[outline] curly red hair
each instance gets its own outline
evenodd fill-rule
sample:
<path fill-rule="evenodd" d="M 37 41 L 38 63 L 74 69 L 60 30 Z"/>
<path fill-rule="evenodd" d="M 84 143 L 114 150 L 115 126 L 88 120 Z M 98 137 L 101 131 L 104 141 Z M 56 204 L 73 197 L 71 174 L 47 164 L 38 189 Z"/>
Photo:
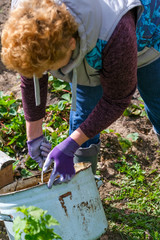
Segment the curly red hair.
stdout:
<path fill-rule="evenodd" d="M 4 26 L 1 39 L 2 43 L 2 51 L 1 53 L 2 61 L 6 66 L 7 68 L 18 72 L 24 76 L 31 78 L 34 73 L 37 77 L 41 77 L 46 70 L 50 69 L 53 63 L 64 58 L 69 46 L 70 39 L 76 35 L 78 27 L 77 24 L 72 16 L 66 8 L 65 4 L 58 5 L 51 0 L 36 0 L 30 1 L 31 0 L 23 2 L 17 9 L 11 11 L 9 17 Z"/>

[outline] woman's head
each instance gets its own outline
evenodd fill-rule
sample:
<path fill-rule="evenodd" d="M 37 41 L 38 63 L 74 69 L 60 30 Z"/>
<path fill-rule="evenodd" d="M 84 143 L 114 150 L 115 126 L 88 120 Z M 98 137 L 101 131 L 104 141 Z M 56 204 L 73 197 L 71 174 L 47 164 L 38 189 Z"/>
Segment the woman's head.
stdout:
<path fill-rule="evenodd" d="M 70 56 L 70 52 L 74 49 L 74 42 L 73 40 L 77 33 L 78 26 L 74 19 L 66 8 L 65 4 L 59 5 L 55 4 L 53 0 L 35 0 L 31 1 L 29 0 L 24 2 L 16 9 L 11 12 L 9 18 L 5 24 L 2 33 L 2 51 L 1 55 L 3 63 L 10 69 L 16 71 L 25 76 L 31 78 L 34 73 L 37 77 L 41 77 L 44 72 L 49 69 L 53 69 L 54 64 L 62 61 L 66 56 Z"/>

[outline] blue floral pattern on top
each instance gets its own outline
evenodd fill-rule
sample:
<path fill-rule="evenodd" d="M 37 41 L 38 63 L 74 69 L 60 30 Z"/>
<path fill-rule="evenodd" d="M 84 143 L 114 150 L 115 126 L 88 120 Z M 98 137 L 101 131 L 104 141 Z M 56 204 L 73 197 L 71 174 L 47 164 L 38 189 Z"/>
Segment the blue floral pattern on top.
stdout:
<path fill-rule="evenodd" d="M 156 49 L 156 50 L 160 52 L 160 0 L 141 0 L 142 3 L 144 7 L 144 11 L 142 15 L 137 24 L 137 29 L 136 31 L 137 37 L 138 51 L 140 51 L 144 49 L 144 47 L 152 47 Z"/>
<path fill-rule="evenodd" d="M 137 31 L 136 29 L 137 39 L 138 51 L 142 50 L 146 47 L 152 47 L 156 49 L 156 50 L 160 52 L 160 0 L 141 0 L 142 3 L 144 7 L 144 11 L 142 15 L 137 24 Z M 102 51 L 107 43 L 107 41 L 102 40 L 98 39 L 96 45 L 85 57 L 89 65 L 95 69 L 100 70 L 102 69 Z"/>
<path fill-rule="evenodd" d="M 102 40 L 98 39 L 98 40 L 95 47 L 88 53 L 85 57 L 89 65 L 95 69 L 100 70 L 102 69 L 102 51 L 104 48 L 107 42 L 107 41 Z"/>

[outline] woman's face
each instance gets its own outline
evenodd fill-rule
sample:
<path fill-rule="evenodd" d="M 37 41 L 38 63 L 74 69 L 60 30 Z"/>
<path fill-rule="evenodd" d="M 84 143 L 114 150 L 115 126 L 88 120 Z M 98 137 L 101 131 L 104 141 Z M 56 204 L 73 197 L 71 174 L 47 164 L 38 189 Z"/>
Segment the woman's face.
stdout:
<path fill-rule="evenodd" d="M 70 47 L 66 53 L 66 55 L 63 59 L 56 62 L 52 65 L 50 70 L 56 71 L 57 70 L 67 65 L 69 62 L 72 55 L 73 50 L 75 50 L 76 46 L 76 41 L 73 37 L 70 41 Z"/>

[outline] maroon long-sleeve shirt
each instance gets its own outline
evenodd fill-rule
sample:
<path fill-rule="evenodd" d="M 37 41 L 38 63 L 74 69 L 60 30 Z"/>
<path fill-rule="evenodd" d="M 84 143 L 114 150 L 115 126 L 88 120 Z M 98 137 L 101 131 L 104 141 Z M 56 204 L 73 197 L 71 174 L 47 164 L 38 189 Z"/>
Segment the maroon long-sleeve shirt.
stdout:
<path fill-rule="evenodd" d="M 136 30 L 135 21 L 134 10 L 124 15 L 118 24 L 113 33 L 109 41 L 103 50 L 102 55 L 102 62 L 103 66 L 102 70 L 100 74 L 100 79 L 103 90 L 103 96 L 95 107 L 92 112 L 84 122 L 79 126 L 85 135 L 91 138 L 104 129 L 111 125 L 114 121 L 120 117 L 125 109 L 129 104 L 136 88 L 137 80 L 137 49 Z M 33 80 L 22 77 L 21 86 L 23 105 L 24 110 L 25 114 L 25 119 L 28 121 L 35 121 L 40 119 L 45 116 L 45 110 L 47 94 L 47 88 L 48 84 L 47 75 L 45 75 L 39 80 L 40 84 L 40 90 L 41 102 L 40 106 L 36 107 L 35 104 L 34 89 Z"/>

